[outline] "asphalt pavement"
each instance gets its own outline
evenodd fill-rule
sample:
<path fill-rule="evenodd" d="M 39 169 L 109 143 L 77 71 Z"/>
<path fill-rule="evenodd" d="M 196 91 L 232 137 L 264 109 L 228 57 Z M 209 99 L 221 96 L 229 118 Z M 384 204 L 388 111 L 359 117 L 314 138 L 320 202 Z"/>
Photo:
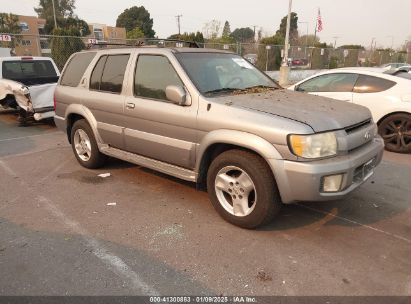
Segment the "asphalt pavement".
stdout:
<path fill-rule="evenodd" d="M 0 295 L 286 295 L 290 296 L 327 295 L 411 295 L 411 155 L 385 153 L 382 164 L 376 169 L 375 175 L 347 199 L 333 202 L 307 203 L 285 206 L 276 220 L 268 226 L 257 230 L 247 230 L 236 227 L 222 220 L 213 209 L 206 192 L 196 190 L 195 185 L 118 160 L 112 160 L 101 170 L 88 170 L 78 164 L 64 134 L 60 132 L 50 123 L 38 123 L 25 127 L 18 127 L 14 112 L 0 111 Z M 98 177 L 102 173 L 110 173 L 109 177 Z"/>

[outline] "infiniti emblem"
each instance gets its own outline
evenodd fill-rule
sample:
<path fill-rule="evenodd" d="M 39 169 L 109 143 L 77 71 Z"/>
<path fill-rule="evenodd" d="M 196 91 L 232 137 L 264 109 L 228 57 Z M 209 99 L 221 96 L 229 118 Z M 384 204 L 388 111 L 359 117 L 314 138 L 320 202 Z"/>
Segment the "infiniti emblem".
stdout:
<path fill-rule="evenodd" d="M 364 139 L 367 140 L 371 139 L 371 135 L 369 131 L 367 131 L 364 135 Z"/>

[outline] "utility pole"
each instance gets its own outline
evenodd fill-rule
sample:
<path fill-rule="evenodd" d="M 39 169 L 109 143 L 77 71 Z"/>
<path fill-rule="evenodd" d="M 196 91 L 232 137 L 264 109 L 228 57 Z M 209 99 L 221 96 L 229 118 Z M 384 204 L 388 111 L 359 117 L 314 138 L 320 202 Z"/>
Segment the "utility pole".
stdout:
<path fill-rule="evenodd" d="M 256 37 L 256 29 L 257 25 L 253 25 L 254 39 L 254 41 L 258 40 L 254 37 Z"/>
<path fill-rule="evenodd" d="M 291 16 L 292 4 L 292 0 L 289 0 L 288 14 L 287 19 L 286 35 L 285 39 L 284 52 L 284 57 L 282 62 L 282 66 L 280 68 L 280 75 L 279 80 L 281 86 L 286 85 L 288 84 L 288 80 L 290 68 L 288 65 L 288 58 L 289 42 L 290 26 Z"/>
<path fill-rule="evenodd" d="M 334 40 L 334 50 L 336 48 L 336 44 L 339 37 L 340 38 L 339 36 L 336 36 L 331 38 L 335 39 Z"/>
<path fill-rule="evenodd" d="M 177 18 L 178 32 L 179 36 L 181 33 L 181 27 L 180 18 L 183 16 L 181 15 L 176 15 L 178 16 L 174 16 Z"/>
<path fill-rule="evenodd" d="M 55 0 L 52 0 L 53 13 L 54 17 L 54 22 L 55 28 L 58 28 L 56 18 L 55 4 Z"/>
<path fill-rule="evenodd" d="M 394 42 L 394 37 L 395 36 L 391 35 L 386 37 L 391 38 L 391 43 L 392 41 L 391 45 L 391 49 L 393 50 Z"/>

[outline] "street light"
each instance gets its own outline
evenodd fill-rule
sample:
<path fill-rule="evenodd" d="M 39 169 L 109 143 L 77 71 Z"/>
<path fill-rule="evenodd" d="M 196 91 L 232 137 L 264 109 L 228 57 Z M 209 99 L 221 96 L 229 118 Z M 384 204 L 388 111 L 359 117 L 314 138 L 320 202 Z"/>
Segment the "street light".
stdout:
<path fill-rule="evenodd" d="M 282 65 L 280 68 L 280 75 L 279 79 L 280 85 L 287 85 L 288 83 L 288 79 L 290 68 L 288 65 L 288 58 L 289 42 L 290 26 L 291 14 L 292 4 L 292 0 L 289 0 L 288 14 L 287 18 L 287 22 L 286 33 L 284 51 L 284 56 L 283 60 Z"/>

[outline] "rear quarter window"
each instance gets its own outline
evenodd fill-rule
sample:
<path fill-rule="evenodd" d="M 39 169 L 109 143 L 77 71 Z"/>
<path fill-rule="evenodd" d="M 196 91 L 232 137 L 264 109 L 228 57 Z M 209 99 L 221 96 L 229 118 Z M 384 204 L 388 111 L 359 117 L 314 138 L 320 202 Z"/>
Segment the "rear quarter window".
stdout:
<path fill-rule="evenodd" d="M 79 53 L 75 55 L 71 59 L 68 63 L 61 77 L 60 85 L 67 86 L 75 87 L 79 84 L 82 77 L 85 71 L 95 56 L 97 52 L 87 52 L 83 53 Z"/>
<path fill-rule="evenodd" d="M 130 54 L 116 54 L 112 55 L 105 55 L 100 58 L 95 66 L 90 79 L 90 84 L 89 88 L 93 90 L 116 93 L 121 93 L 124 77 L 127 66 L 129 60 Z"/>
<path fill-rule="evenodd" d="M 358 93 L 376 93 L 388 90 L 389 89 L 396 85 L 396 82 L 389 80 L 377 77 L 366 75 L 359 75 L 358 79 L 355 85 L 353 92 Z"/>

